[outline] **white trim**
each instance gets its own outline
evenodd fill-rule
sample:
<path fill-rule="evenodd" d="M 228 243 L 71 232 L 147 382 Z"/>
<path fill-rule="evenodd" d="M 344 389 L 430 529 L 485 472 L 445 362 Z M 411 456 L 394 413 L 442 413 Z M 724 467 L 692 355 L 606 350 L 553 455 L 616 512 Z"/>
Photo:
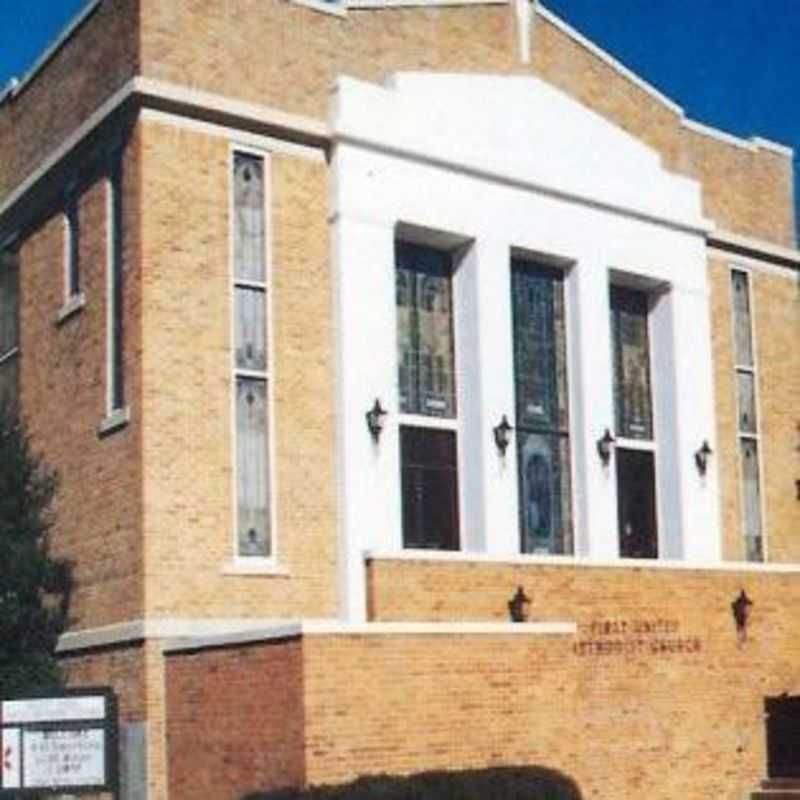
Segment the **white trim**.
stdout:
<path fill-rule="evenodd" d="M 706 237 L 713 228 L 713 221 L 698 215 L 696 222 L 659 215 L 638 209 L 626 204 L 608 202 L 573 191 L 566 191 L 536 182 L 519 178 L 505 172 L 489 168 L 471 166 L 451 157 L 433 156 L 412 145 L 387 146 L 375 137 L 338 133 L 333 136 L 334 143 L 348 145 L 383 155 L 387 155 L 466 176 L 533 193 L 618 214 L 678 231 Z"/>
<path fill-rule="evenodd" d="M 228 576 L 271 576 L 285 578 L 292 577 L 288 569 L 277 564 L 275 558 L 266 558 L 239 556 L 234 556 L 233 560 L 222 564 L 221 574 Z"/>
<path fill-rule="evenodd" d="M 794 150 L 791 146 L 758 136 L 753 136 L 750 140 L 757 148 L 770 150 L 776 153 L 791 159 L 794 157 Z"/>
<path fill-rule="evenodd" d="M 737 254 L 735 258 L 737 263 L 754 273 L 760 273 L 781 279 L 789 281 L 793 284 L 797 283 L 799 270 L 791 266 L 785 266 L 760 260 L 756 257 L 745 256 Z M 721 261 L 729 262 L 732 257 L 731 251 L 720 247 L 708 245 L 709 256 Z"/>
<path fill-rule="evenodd" d="M 164 643 L 164 651 L 198 648 L 211 643 L 216 645 L 310 635 L 410 635 L 429 634 L 452 635 L 505 635 L 509 634 L 570 635 L 576 633 L 575 622 L 539 622 L 519 623 L 497 622 L 377 622 L 349 623 L 334 619 L 216 618 L 159 618 L 155 619 L 140 619 L 61 634 L 56 650 L 58 654 L 66 654 L 91 648 L 130 644 L 155 640 L 169 640 Z"/>
<path fill-rule="evenodd" d="M 9 89 L 0 98 L 0 106 L 5 100 L 14 98 L 23 91 L 26 87 L 73 34 L 77 29 L 99 6 L 103 0 L 90 0 L 90 2 L 69 21 L 49 47 L 42 53 L 20 80 L 12 79 L 9 85 Z"/>
<path fill-rule="evenodd" d="M 153 108 L 143 108 L 140 113 L 140 120 L 175 127 L 207 135 L 239 142 L 246 148 L 252 148 L 267 152 L 300 157 L 323 163 L 325 162 L 324 152 L 320 148 L 296 143 L 266 135 L 248 132 L 229 126 L 196 119 L 172 112 Z"/>
<path fill-rule="evenodd" d="M 443 7 L 474 6 L 499 5 L 508 5 L 510 0 L 345 0 L 348 10 L 376 10 L 388 8 Z"/>
<path fill-rule="evenodd" d="M 553 555 L 535 554 L 501 555 L 460 551 L 406 550 L 399 551 L 363 551 L 364 561 L 448 562 L 475 566 L 482 565 L 536 566 L 610 568 L 648 570 L 674 570 L 678 571 L 800 574 L 800 562 L 786 563 L 770 562 L 722 561 L 704 564 L 666 559 L 599 559 L 586 556 Z"/>
<path fill-rule="evenodd" d="M 101 421 L 97 429 L 98 436 L 104 436 L 124 427 L 129 423 L 131 417 L 130 406 L 123 406 L 125 407 L 115 409 L 109 412 Z"/>
<path fill-rule="evenodd" d="M 333 2 L 325 2 L 325 0 L 289 0 L 292 4 L 306 7 L 314 11 L 345 19 L 347 15 L 347 7 L 345 4 L 346 0 L 336 0 Z"/>
<path fill-rule="evenodd" d="M 19 355 L 20 351 L 19 345 L 16 345 L 4 353 L 0 354 L 0 367 L 7 362 L 11 361 L 11 359 Z"/>
<path fill-rule="evenodd" d="M 166 641 L 163 646 L 164 654 L 280 639 L 313 636 L 508 636 L 573 636 L 577 634 L 577 623 L 568 621 L 515 623 L 509 622 L 381 622 L 347 623 L 336 620 L 302 620 L 295 622 L 288 622 L 265 628 L 187 639 L 174 639 Z"/>
<path fill-rule="evenodd" d="M 77 294 L 69 296 L 57 313 L 56 324 L 59 325 L 72 316 L 83 309 L 86 304 L 85 294 L 82 291 Z"/>
<path fill-rule="evenodd" d="M 742 257 L 749 258 L 763 256 L 764 259 L 772 259 L 786 262 L 794 268 L 800 268 L 800 249 L 782 246 L 765 240 L 718 229 L 714 229 L 708 233 L 708 247 L 716 249 L 735 248 L 749 251 L 752 255 Z M 726 251 L 726 257 L 731 258 L 731 253 Z M 737 253 L 735 258 L 740 258 Z"/>
<path fill-rule="evenodd" d="M 0 218 L 72 150 L 112 114 L 133 97 L 139 97 L 145 105 L 150 102 L 172 103 L 180 107 L 172 113 L 192 118 L 204 111 L 235 117 L 239 121 L 277 130 L 312 141 L 306 147 L 326 147 L 330 139 L 330 130 L 325 122 L 309 117 L 288 113 L 274 107 L 233 101 L 221 95 L 197 91 L 177 84 L 136 77 L 130 80 L 105 101 L 57 147 L 10 193 L 0 207 Z M 243 133 L 244 139 L 256 134 Z"/>

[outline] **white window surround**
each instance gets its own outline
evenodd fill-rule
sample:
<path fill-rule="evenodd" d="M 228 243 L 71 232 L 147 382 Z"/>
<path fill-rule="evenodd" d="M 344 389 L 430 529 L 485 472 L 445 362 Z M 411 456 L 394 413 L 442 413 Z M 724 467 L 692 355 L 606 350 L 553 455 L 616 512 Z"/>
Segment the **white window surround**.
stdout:
<path fill-rule="evenodd" d="M 754 269 L 740 261 L 730 261 L 728 265 L 729 277 L 728 288 L 731 313 L 730 317 L 733 364 L 732 378 L 736 412 L 736 470 L 739 486 L 739 517 L 742 527 L 742 538 L 748 534 L 745 528 L 745 497 L 740 450 L 740 444 L 743 439 L 753 441 L 757 445 L 759 495 L 762 559 L 762 563 L 769 562 L 769 541 L 764 483 L 764 454 L 762 450 L 763 438 L 761 434 L 762 426 L 759 385 L 759 373 L 758 346 L 755 321 L 757 311 L 753 280 Z M 736 363 L 736 325 L 732 278 L 734 271 L 746 275 L 750 316 L 750 344 L 753 364 L 747 365 Z M 737 383 L 738 375 L 743 372 L 750 374 L 754 382 L 754 404 L 756 420 L 756 432 L 743 432 L 739 427 L 740 401 Z"/>
<path fill-rule="evenodd" d="M 56 322 L 60 324 L 82 309 L 85 305 L 85 293 L 79 288 L 73 287 L 73 260 L 76 256 L 80 261 L 80 254 L 76 252 L 74 245 L 73 238 L 76 234 L 74 226 L 80 227 L 78 216 L 80 199 L 74 186 L 67 189 L 63 219 L 64 236 L 63 243 L 63 282 L 64 288 L 63 303 L 57 314 Z M 81 266 L 79 261 L 77 268 L 79 276 Z M 80 230 L 76 235 L 80 236 Z M 80 247 L 78 242 L 78 252 Z"/>
<path fill-rule="evenodd" d="M 472 242 L 454 275 L 458 368 L 462 552 L 453 556 L 515 558 L 519 553 L 518 500 L 515 446 L 500 458 L 491 432 L 504 413 L 515 426 L 510 273 L 511 253 L 540 253 L 565 270 L 575 556 L 541 556 L 546 561 L 624 563 L 619 559 L 614 461 L 604 470 L 595 446 L 606 428 L 614 429 L 609 293 L 610 284 L 634 282 L 652 294 L 651 347 L 660 533 L 665 537 L 660 556 L 693 564 L 718 564 L 720 549 L 717 467 L 713 458 L 705 478 L 698 476 L 692 455 L 705 438 L 713 445 L 714 415 L 710 326 L 704 231 L 699 185 L 664 171 L 656 154 L 539 80 L 481 76 L 399 76 L 385 88 L 342 79 L 335 97 L 332 216 L 337 345 L 341 595 L 341 613 L 353 620 L 364 615 L 363 551 L 399 552 L 401 518 L 398 474 L 393 249 L 398 230 L 422 230 L 431 245 L 442 237 Z M 376 446 L 366 430 L 363 414 L 377 396 L 390 414 Z M 504 124 L 513 107 L 515 126 Z M 654 562 L 633 560 L 639 568 Z"/>
<path fill-rule="evenodd" d="M 276 503 L 277 491 L 277 479 L 275 465 L 274 373 L 272 294 L 272 261 L 271 180 L 270 151 L 239 140 L 230 140 L 228 150 L 228 179 L 229 183 L 228 234 L 229 307 L 230 311 L 229 334 L 231 345 L 230 420 L 230 440 L 232 444 L 231 485 L 231 558 L 220 565 L 223 576 L 265 576 L 288 577 L 289 573 L 279 561 Z M 267 557 L 239 555 L 238 518 L 236 399 L 236 382 L 238 377 L 252 377 L 266 381 L 268 468 L 268 488 L 270 523 L 270 553 Z M 234 161 L 237 153 L 262 159 L 263 175 L 265 249 L 265 279 L 263 283 L 243 280 L 235 277 L 234 186 Z M 249 285 L 263 291 L 265 300 L 267 357 L 266 370 L 255 372 L 237 367 L 235 349 L 236 334 L 235 299 L 235 287 Z"/>

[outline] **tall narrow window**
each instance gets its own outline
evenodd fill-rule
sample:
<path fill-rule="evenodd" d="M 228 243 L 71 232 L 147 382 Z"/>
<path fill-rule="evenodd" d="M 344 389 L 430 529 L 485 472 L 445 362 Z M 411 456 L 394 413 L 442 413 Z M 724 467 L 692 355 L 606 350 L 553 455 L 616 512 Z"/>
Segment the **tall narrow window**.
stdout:
<path fill-rule="evenodd" d="M 746 272 L 734 270 L 731 275 L 733 302 L 734 352 L 736 387 L 738 404 L 738 442 L 743 501 L 743 520 L 746 560 L 751 561 L 764 561 L 761 508 L 758 425 L 756 413 L 756 376 L 752 334 L 752 322 L 749 277 Z"/>
<path fill-rule="evenodd" d="M 547 267 L 514 258 L 512 262 L 512 294 L 516 409 L 521 550 L 527 553 L 571 553 L 573 549 L 573 531 L 572 526 L 565 311 L 562 273 Z"/>
<path fill-rule="evenodd" d="M 419 245 L 396 243 L 396 292 L 399 402 L 401 415 L 400 442 L 404 547 L 456 550 L 459 546 L 459 534 L 455 372 L 451 274 L 452 262 L 450 253 Z"/>
<path fill-rule="evenodd" d="M 65 302 L 73 301 L 79 297 L 81 292 L 80 271 L 80 219 L 78 209 L 78 197 L 75 191 L 70 190 L 66 197 L 64 214 L 65 220 L 65 271 L 64 275 L 65 287 Z"/>
<path fill-rule="evenodd" d="M 109 414 L 125 410 L 124 337 L 124 307 L 123 214 L 123 178 L 121 153 L 117 153 L 112 160 L 110 171 L 108 189 L 108 260 L 107 283 L 108 359 L 107 379 L 108 391 L 107 401 Z"/>
<path fill-rule="evenodd" d="M 272 553 L 269 440 L 269 385 L 267 327 L 267 290 L 264 160 L 260 157 L 249 153 L 235 152 L 233 158 L 233 224 L 234 364 L 236 435 L 237 554 L 242 557 L 269 557 Z"/>
<path fill-rule="evenodd" d="M 0 410 L 15 416 L 18 411 L 19 302 L 18 277 L 18 258 L 16 252 L 9 250 L 0 251 Z"/>
<path fill-rule="evenodd" d="M 614 375 L 615 426 L 617 439 L 616 460 L 620 556 L 628 558 L 658 558 L 658 544 L 656 502 L 655 445 L 653 429 L 648 321 L 648 296 L 643 292 L 612 286 L 610 292 L 610 306 Z"/>

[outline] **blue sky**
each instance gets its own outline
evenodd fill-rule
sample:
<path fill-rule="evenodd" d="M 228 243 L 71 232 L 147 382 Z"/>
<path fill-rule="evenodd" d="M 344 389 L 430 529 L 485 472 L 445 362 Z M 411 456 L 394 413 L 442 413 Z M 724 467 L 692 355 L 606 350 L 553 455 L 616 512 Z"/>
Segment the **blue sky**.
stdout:
<path fill-rule="evenodd" d="M 546 0 L 547 7 L 684 108 L 690 118 L 746 138 L 755 134 L 794 147 L 796 175 L 800 173 L 800 0 Z M 86 0 L 0 0 L 0 88 L 14 75 L 21 76 L 70 19 L 82 8 Z M 796 199 L 800 207 L 800 190 Z"/>

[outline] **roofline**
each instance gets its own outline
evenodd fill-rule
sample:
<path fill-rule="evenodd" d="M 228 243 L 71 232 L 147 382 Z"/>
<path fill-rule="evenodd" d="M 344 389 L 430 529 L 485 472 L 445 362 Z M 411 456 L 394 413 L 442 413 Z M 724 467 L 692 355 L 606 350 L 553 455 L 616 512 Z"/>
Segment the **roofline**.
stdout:
<path fill-rule="evenodd" d="M 532 0 L 536 13 L 605 63 L 620 75 L 644 91 L 668 109 L 680 117 L 680 123 L 684 128 L 751 151 L 767 150 L 790 159 L 795 155 L 792 147 L 757 135 L 746 139 L 688 118 L 683 108 L 623 64 L 616 58 L 586 37 L 536 0 Z M 451 7 L 477 5 L 509 5 L 515 0 L 338 0 L 332 3 L 321 0 L 290 0 L 290 2 L 339 17 L 346 17 L 348 11 L 378 10 L 402 7 Z M 6 88 L 0 92 L 0 109 L 7 102 L 17 97 L 32 81 L 58 51 L 76 32 L 87 18 L 102 4 L 103 0 L 88 0 L 85 6 L 65 27 L 57 37 L 19 81 L 12 79 Z"/>
<path fill-rule="evenodd" d="M 0 95 L 0 108 L 7 101 L 13 99 L 23 91 L 66 42 L 74 35 L 77 30 L 97 9 L 104 0 L 89 0 L 86 4 L 66 25 L 52 42 L 25 73 L 21 79 L 12 78 Z"/>

